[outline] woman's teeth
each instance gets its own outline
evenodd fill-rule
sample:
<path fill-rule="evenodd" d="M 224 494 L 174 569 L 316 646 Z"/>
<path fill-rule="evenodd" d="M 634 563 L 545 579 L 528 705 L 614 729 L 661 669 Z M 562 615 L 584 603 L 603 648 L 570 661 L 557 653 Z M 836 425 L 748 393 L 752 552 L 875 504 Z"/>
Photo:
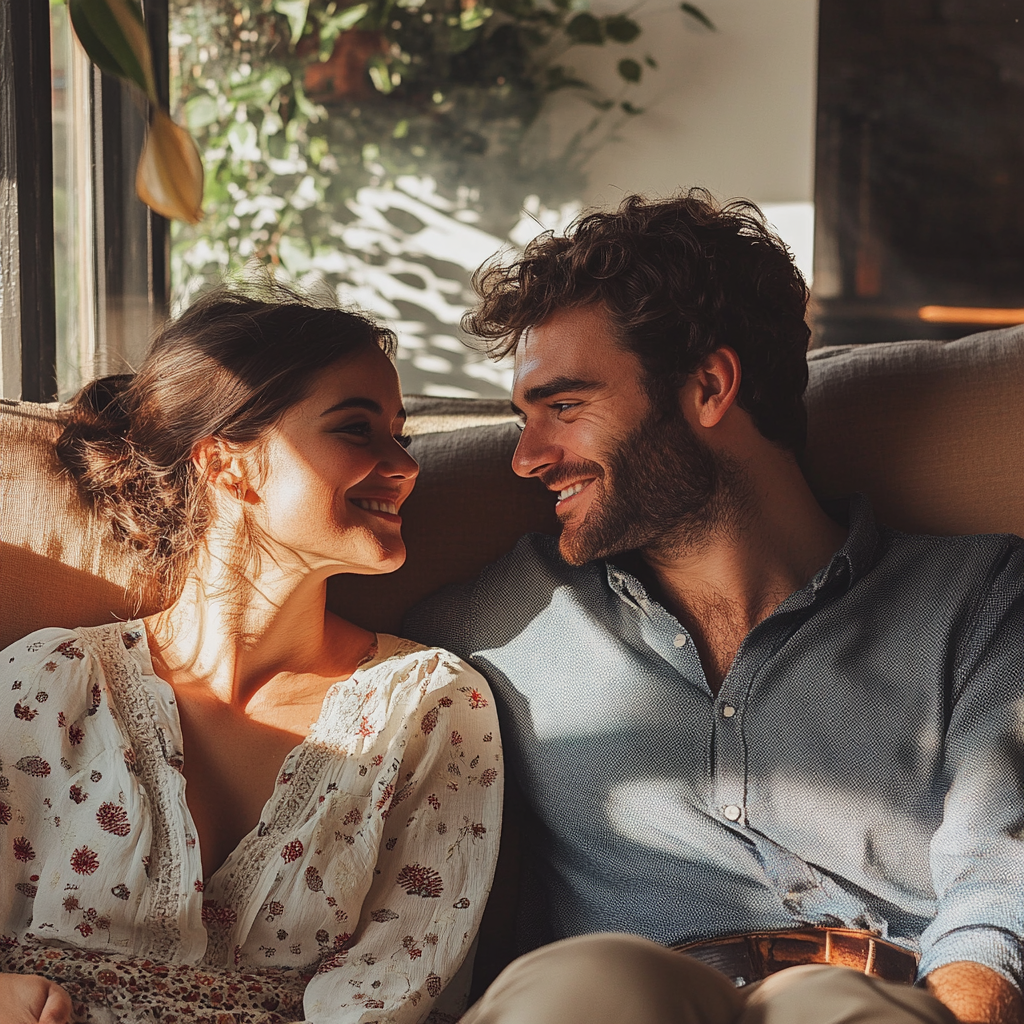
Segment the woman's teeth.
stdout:
<path fill-rule="evenodd" d="M 395 515 L 397 514 L 397 506 L 392 502 L 363 499 L 353 499 L 354 504 L 363 509 L 378 512 L 383 512 Z"/>
<path fill-rule="evenodd" d="M 569 487 L 564 489 L 558 493 L 558 501 L 561 501 L 573 495 L 578 493 L 584 489 L 590 481 L 583 481 L 575 484 Z"/>

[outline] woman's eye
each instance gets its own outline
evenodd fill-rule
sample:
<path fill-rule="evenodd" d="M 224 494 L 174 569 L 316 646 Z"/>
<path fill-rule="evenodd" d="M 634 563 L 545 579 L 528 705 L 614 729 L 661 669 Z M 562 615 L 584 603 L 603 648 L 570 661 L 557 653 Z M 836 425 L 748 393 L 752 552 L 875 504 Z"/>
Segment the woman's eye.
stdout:
<path fill-rule="evenodd" d="M 351 435 L 362 438 L 367 438 L 371 435 L 372 427 L 369 422 L 354 422 L 338 426 L 334 431 L 335 433 Z"/>

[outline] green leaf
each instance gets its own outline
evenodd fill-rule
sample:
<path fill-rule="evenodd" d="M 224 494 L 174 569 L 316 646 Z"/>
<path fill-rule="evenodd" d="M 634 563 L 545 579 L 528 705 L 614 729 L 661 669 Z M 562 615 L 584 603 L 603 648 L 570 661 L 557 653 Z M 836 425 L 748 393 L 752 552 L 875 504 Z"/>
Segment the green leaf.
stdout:
<path fill-rule="evenodd" d="M 87 54 L 102 70 L 133 83 L 154 102 L 155 91 L 149 71 L 152 64 L 141 11 L 135 0 L 70 0 L 69 11 L 73 26 Z M 95 48 L 96 56 L 90 51 L 90 44 Z"/>
<path fill-rule="evenodd" d="M 627 58 L 618 62 L 618 71 L 621 77 L 628 82 L 635 83 L 641 81 L 642 71 L 641 65 L 635 60 Z"/>
<path fill-rule="evenodd" d="M 325 30 L 329 30 L 332 34 L 336 35 L 355 27 L 365 16 L 369 9 L 369 3 L 361 3 L 344 9 L 325 22 L 321 30 L 321 36 L 325 35 Z"/>
<path fill-rule="evenodd" d="M 285 16 L 289 24 L 293 46 L 301 37 L 305 27 L 309 8 L 310 0 L 275 0 L 273 8 L 276 12 Z"/>
<path fill-rule="evenodd" d="M 585 12 L 580 12 L 567 24 L 565 32 L 575 43 L 599 45 L 603 44 L 604 38 L 600 22 L 592 14 Z"/>
<path fill-rule="evenodd" d="M 644 108 L 637 107 L 627 101 L 620 102 L 621 109 L 628 115 L 633 116 L 641 114 L 644 112 Z"/>
<path fill-rule="evenodd" d="M 368 70 L 371 81 L 377 91 L 384 95 L 391 94 L 393 87 L 389 68 L 383 56 L 376 55 L 369 61 Z"/>
<path fill-rule="evenodd" d="M 707 28 L 712 31 L 716 31 L 716 27 L 704 12 L 694 5 L 688 2 L 684 2 L 679 5 L 682 11 Z"/>
<path fill-rule="evenodd" d="M 465 32 L 470 32 L 482 26 L 490 17 L 493 13 L 492 10 L 477 3 L 474 7 L 468 8 L 462 10 L 459 20 L 459 27 Z"/>
<path fill-rule="evenodd" d="M 457 54 L 464 52 L 472 45 L 476 38 L 478 30 L 466 31 L 456 25 L 450 29 L 448 48 L 450 53 Z"/>
<path fill-rule="evenodd" d="M 635 40 L 641 33 L 641 28 L 637 23 L 625 15 L 620 14 L 604 18 L 604 31 L 608 38 L 620 43 L 629 43 Z"/>
<path fill-rule="evenodd" d="M 90 60 L 106 73 L 115 77 L 124 77 L 124 72 L 120 64 L 93 29 L 82 9 L 84 0 L 69 0 L 69 13 L 76 36 Z"/>
<path fill-rule="evenodd" d="M 219 113 L 217 104 L 214 98 L 202 92 L 188 100 L 184 106 L 184 120 L 190 131 L 196 131 L 206 127 L 218 120 Z"/>

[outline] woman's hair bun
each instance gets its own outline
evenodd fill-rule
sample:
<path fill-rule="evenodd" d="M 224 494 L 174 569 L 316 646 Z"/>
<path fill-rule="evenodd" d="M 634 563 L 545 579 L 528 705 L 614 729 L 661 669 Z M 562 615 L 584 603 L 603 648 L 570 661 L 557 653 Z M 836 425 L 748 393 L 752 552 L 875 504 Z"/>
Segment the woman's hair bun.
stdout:
<path fill-rule="evenodd" d="M 56 444 L 57 455 L 78 485 L 79 489 L 110 522 L 114 535 L 142 554 L 161 557 L 177 531 L 182 496 L 173 486 L 168 494 L 166 474 L 154 471 L 154 467 L 132 438 L 132 375 L 121 374 L 100 378 L 85 385 L 70 403 L 67 423 Z"/>

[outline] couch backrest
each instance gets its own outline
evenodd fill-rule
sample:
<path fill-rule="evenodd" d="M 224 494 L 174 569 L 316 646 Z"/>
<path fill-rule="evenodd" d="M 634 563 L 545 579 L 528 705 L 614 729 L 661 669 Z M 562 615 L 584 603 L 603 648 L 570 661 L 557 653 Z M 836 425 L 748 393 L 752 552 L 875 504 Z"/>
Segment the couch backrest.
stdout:
<path fill-rule="evenodd" d="M 809 441 L 805 464 L 809 480 L 822 497 L 837 497 L 858 489 L 870 494 L 883 521 L 904 530 L 943 533 L 1024 532 L 1024 333 L 1023 327 L 978 334 L 955 342 L 917 341 L 816 351 L 809 354 Z M 412 451 L 422 466 L 420 481 L 404 512 L 409 559 L 398 573 L 376 577 L 337 576 L 331 581 L 330 604 L 340 613 L 373 629 L 396 632 L 405 609 L 443 584 L 472 578 L 481 567 L 507 550 L 523 532 L 555 529 L 551 497 L 537 484 L 515 478 L 508 465 L 518 433 L 504 402 L 410 398 Z M 54 407 L 0 402 L 0 648 L 40 626 L 91 624 L 153 610 L 155 602 L 124 551 L 106 534 L 60 469 L 52 449 L 62 414 Z"/>

